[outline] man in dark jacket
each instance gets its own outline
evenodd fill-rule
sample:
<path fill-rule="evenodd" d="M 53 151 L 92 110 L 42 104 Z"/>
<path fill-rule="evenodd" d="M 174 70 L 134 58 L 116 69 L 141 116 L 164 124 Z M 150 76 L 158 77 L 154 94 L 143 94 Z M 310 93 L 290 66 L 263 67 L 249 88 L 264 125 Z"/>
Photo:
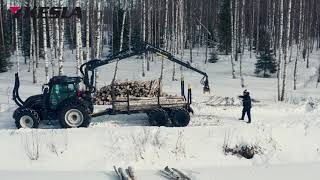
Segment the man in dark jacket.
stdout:
<path fill-rule="evenodd" d="M 243 96 L 239 96 L 239 98 L 242 98 L 243 105 L 242 116 L 239 120 L 244 120 L 245 114 L 247 114 L 248 118 L 248 122 L 246 123 L 251 123 L 251 102 L 250 93 L 246 90 L 243 92 Z"/>

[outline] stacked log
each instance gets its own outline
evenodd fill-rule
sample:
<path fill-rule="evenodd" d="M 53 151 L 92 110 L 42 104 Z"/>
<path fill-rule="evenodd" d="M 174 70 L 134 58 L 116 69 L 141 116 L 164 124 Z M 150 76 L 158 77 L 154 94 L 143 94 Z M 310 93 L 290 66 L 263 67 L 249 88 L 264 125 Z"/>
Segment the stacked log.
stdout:
<path fill-rule="evenodd" d="M 121 98 L 122 97 L 127 97 L 127 93 L 131 97 L 157 97 L 160 90 L 160 96 L 162 96 L 162 90 L 161 83 L 159 83 L 159 80 L 141 81 L 130 81 L 126 80 L 128 81 L 115 81 L 114 84 L 114 94 L 117 99 Z M 102 87 L 100 90 L 98 90 L 96 95 L 94 99 L 95 104 L 100 105 L 106 105 L 111 103 L 112 99 L 112 85 Z"/>

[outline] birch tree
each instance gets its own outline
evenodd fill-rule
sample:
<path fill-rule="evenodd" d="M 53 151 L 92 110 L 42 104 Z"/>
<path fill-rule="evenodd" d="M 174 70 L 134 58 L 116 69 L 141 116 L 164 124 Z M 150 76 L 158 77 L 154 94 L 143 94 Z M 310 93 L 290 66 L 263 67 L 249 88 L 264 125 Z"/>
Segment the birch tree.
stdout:
<path fill-rule="evenodd" d="M 301 50 L 301 33 L 303 25 L 302 18 L 302 1 L 304 0 L 299 0 L 299 18 L 298 35 L 297 48 L 297 52 L 295 61 L 294 66 L 294 85 L 293 89 L 296 90 L 297 88 L 297 81 L 298 61 L 300 60 Z"/>
<path fill-rule="evenodd" d="M 146 12 L 147 12 L 147 33 L 148 31 L 147 36 L 147 42 L 149 43 L 153 43 L 151 42 L 152 40 L 151 36 L 152 34 L 152 28 L 151 30 L 152 26 L 151 13 L 152 8 L 151 4 L 151 0 L 145 0 L 148 4 Z M 151 53 L 149 52 L 147 52 L 147 58 L 146 65 L 147 71 L 150 71 L 150 63 Z"/>
<path fill-rule="evenodd" d="M 83 60 L 82 43 L 82 39 L 81 26 L 81 22 L 79 17 L 76 17 L 76 60 L 77 64 L 76 69 L 76 73 L 79 77 L 80 73 L 80 65 L 83 64 Z M 80 7 L 80 0 L 76 0 L 75 2 L 75 6 L 78 7 Z"/>
<path fill-rule="evenodd" d="M 118 51 L 122 51 L 123 49 L 123 45 L 124 33 L 125 25 L 127 10 L 127 2 L 128 1 L 124 0 L 124 7 L 123 12 L 122 23 L 121 27 L 120 42 L 120 50 Z"/>
<path fill-rule="evenodd" d="M 179 10 L 180 28 L 180 46 L 181 60 L 183 60 L 184 52 L 184 0 L 179 0 L 180 4 Z M 208 42 L 207 45 L 208 47 Z"/>
<path fill-rule="evenodd" d="M 59 32 L 57 33 L 58 37 L 58 52 L 57 50 L 58 58 L 58 67 L 59 65 L 58 69 L 59 67 L 58 73 L 59 71 L 59 76 L 63 75 L 63 64 L 64 48 L 64 19 L 61 18 L 60 17 L 58 22 L 57 20 L 56 27 Z M 59 0 L 59 4 L 62 4 L 61 1 L 62 0 Z"/>
<path fill-rule="evenodd" d="M 54 28 L 55 19 L 47 19 L 48 21 L 49 34 L 53 33 L 51 34 L 53 35 L 49 36 L 50 44 L 50 54 L 51 66 L 52 76 L 56 75 L 55 74 L 55 60 L 56 58 L 55 53 L 54 42 L 56 39 L 56 32 Z M 50 0 L 50 6 L 53 7 L 53 0 Z"/>
<path fill-rule="evenodd" d="M 259 37 L 260 39 L 259 35 L 260 21 L 260 0 L 257 0 L 257 19 L 256 23 L 257 21 L 256 30 L 256 52 L 258 55 L 259 49 Z M 284 0 L 279 0 L 282 1 Z"/>
<path fill-rule="evenodd" d="M 63 73 L 63 61 L 64 51 L 63 53 L 64 49 L 64 21 L 63 19 L 59 19 L 59 39 L 58 43 L 59 41 L 58 56 L 59 69 L 58 73 L 59 71 L 59 76 L 63 75 L 64 71 Z"/>
<path fill-rule="evenodd" d="M 245 0 L 242 0 L 242 4 L 241 17 L 241 43 L 242 47 L 241 51 L 240 62 L 239 61 L 240 65 L 240 75 L 241 87 L 243 88 L 245 87 L 244 83 L 244 79 L 242 71 L 242 63 L 244 51 L 244 49 L 245 43 L 244 45 L 245 39 L 245 21 L 244 17 L 245 18 L 244 14 L 245 4 Z"/>
<path fill-rule="evenodd" d="M 250 26 L 251 25 L 250 40 L 250 51 L 249 49 L 250 53 L 250 58 L 252 58 L 252 48 L 254 40 L 253 35 L 254 37 L 254 26 L 255 20 L 254 22 L 255 17 L 255 13 L 254 2 L 256 1 L 252 0 L 251 1 L 252 5 L 251 16 L 251 22 Z"/>
<path fill-rule="evenodd" d="M 101 28 L 101 1 L 99 0 L 97 0 L 97 23 L 96 40 L 96 51 L 95 58 L 99 59 L 100 57 L 100 52 L 101 48 L 100 50 L 101 42 L 101 32 L 100 34 Z M 98 87 L 99 75 L 98 69 L 95 69 L 95 85 L 96 89 Z"/>
<path fill-rule="evenodd" d="M 40 39 L 39 35 L 40 35 L 39 23 L 39 19 L 37 18 L 34 19 L 36 24 L 34 31 L 35 32 L 36 44 L 36 50 L 35 48 L 36 56 L 36 68 L 40 67 L 39 66 L 40 56 Z M 37 0 L 35 0 L 35 6 L 37 6 Z"/>
<path fill-rule="evenodd" d="M 19 35 L 18 30 L 18 20 L 19 19 L 15 18 L 15 44 L 16 48 L 15 46 L 16 52 L 15 50 L 16 58 L 16 63 L 17 73 L 21 72 L 20 71 L 20 60 L 19 45 L 19 37 L 18 33 Z"/>
<path fill-rule="evenodd" d="M 165 23 L 164 32 L 164 39 L 163 37 L 164 41 L 164 44 L 165 50 L 168 50 L 168 41 L 167 37 L 168 33 L 168 22 L 169 24 L 168 19 L 169 4 L 168 0 L 165 0 L 165 18 L 164 25 Z"/>
<path fill-rule="evenodd" d="M 35 42 L 34 25 L 33 18 L 30 18 L 30 23 L 31 29 L 30 31 L 31 43 L 32 41 L 30 49 L 32 50 L 30 56 L 31 54 L 30 58 L 32 62 L 32 69 L 33 79 L 33 83 L 37 83 L 37 72 L 35 56 L 36 56 L 35 48 L 36 48 Z"/>
<path fill-rule="evenodd" d="M 49 81 L 49 64 L 47 48 L 47 29 L 46 22 L 47 18 L 42 18 L 43 34 L 43 50 L 44 54 L 45 70 L 45 82 L 48 83 Z M 45 6 L 45 1 L 43 0 L 42 3 L 43 6 Z"/>
<path fill-rule="evenodd" d="M 0 34 L 2 47 L 5 49 L 5 45 L 4 32 L 4 23 L 3 18 L 4 20 L 3 15 L 3 0 L 1 1 L 0 14 Z"/>
<path fill-rule="evenodd" d="M 279 47 L 279 51 L 277 74 L 277 81 L 278 97 L 279 102 L 281 99 L 281 84 L 280 86 L 281 73 L 280 73 L 282 61 L 281 58 L 282 58 L 283 44 L 283 24 L 284 26 L 283 20 L 284 12 L 283 14 L 283 9 L 284 5 L 283 0 L 280 0 L 280 30 Z"/>
<path fill-rule="evenodd" d="M 90 0 L 87 0 L 86 3 L 86 62 L 89 61 L 90 57 L 90 26 L 89 21 L 90 23 L 89 19 L 90 21 Z"/>
<path fill-rule="evenodd" d="M 282 82 L 281 100 L 282 101 L 284 101 L 286 86 L 286 80 L 287 70 L 288 56 L 289 46 L 289 42 L 291 27 L 291 4 L 292 6 L 291 0 L 289 0 L 288 11 L 287 26 L 286 41 L 286 45 L 284 55 L 283 67 Z"/>
<path fill-rule="evenodd" d="M 234 41 L 235 41 L 234 35 L 235 37 L 234 30 L 232 29 L 236 28 L 234 26 L 234 18 L 233 18 L 234 16 L 233 11 L 234 13 L 233 8 L 233 0 L 231 0 L 230 4 L 230 8 L 231 14 L 230 12 L 231 24 L 231 37 L 232 35 L 231 40 L 231 62 L 232 74 L 232 78 L 235 79 L 236 79 L 235 72 L 234 56 L 235 52 L 234 54 L 235 49 L 235 45 Z"/>
<path fill-rule="evenodd" d="M 238 7 L 239 3 L 238 0 L 235 0 L 234 15 L 234 28 L 233 26 L 234 30 L 234 45 L 235 49 L 234 54 L 235 58 L 234 56 L 235 61 L 238 61 L 238 49 L 239 51 L 238 42 L 239 38 L 238 38 L 239 36 L 238 25 L 239 27 L 238 22 L 239 24 L 238 19 L 239 21 L 238 13 L 239 5 Z"/>
<path fill-rule="evenodd" d="M 142 37 L 143 41 L 146 41 L 146 2 L 145 0 L 141 0 L 142 5 L 143 3 L 143 8 L 142 21 L 143 25 L 142 26 Z M 146 56 L 144 53 L 142 61 L 142 77 L 146 76 L 145 75 L 145 62 Z"/>

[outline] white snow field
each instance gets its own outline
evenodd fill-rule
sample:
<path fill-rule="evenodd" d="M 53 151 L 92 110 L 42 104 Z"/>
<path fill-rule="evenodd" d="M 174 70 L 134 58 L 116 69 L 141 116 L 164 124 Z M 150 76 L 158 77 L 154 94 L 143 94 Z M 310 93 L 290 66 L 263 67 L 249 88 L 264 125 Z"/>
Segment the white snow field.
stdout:
<path fill-rule="evenodd" d="M 193 65 L 208 72 L 211 89 L 211 94 L 203 95 L 200 83 L 201 76 L 193 71 L 183 69 L 183 74 L 187 83 L 191 83 L 193 92 L 193 108 L 195 112 L 188 127 L 183 128 L 161 127 L 148 127 L 147 116 L 143 114 L 129 115 L 105 116 L 93 119 L 89 128 L 69 129 L 60 129 L 58 124 L 48 125 L 44 121 L 39 129 L 33 130 L 22 129 L 16 130 L 12 114 L 16 107 L 11 98 L 11 93 L 14 83 L 14 69 L 6 73 L 0 74 L 0 180 L 7 180 L 83 180 L 92 179 L 96 180 L 117 179 L 113 169 L 113 165 L 124 167 L 133 166 L 139 179 L 153 180 L 164 179 L 157 171 L 167 166 L 178 168 L 182 170 L 194 180 L 225 180 L 244 179 L 249 180 L 263 179 L 320 180 L 320 91 L 316 87 L 316 83 L 320 58 L 319 51 L 312 53 L 310 70 L 305 68 L 305 62 L 299 61 L 298 91 L 293 91 L 293 63 L 289 64 L 286 102 L 276 102 L 277 92 L 277 78 L 263 79 L 254 76 L 254 68 L 255 58 L 250 59 L 247 53 L 244 58 L 245 80 L 246 87 L 257 102 L 253 104 L 252 115 L 252 124 L 238 121 L 242 108 L 237 96 L 241 94 L 244 89 L 240 88 L 240 79 L 231 79 L 230 56 L 220 56 L 220 60 L 215 64 L 203 64 L 204 56 L 201 50 L 199 56 L 195 56 Z M 41 92 L 41 84 L 45 81 L 44 72 L 38 72 L 38 85 L 32 84 L 32 74 L 27 72 L 28 66 L 22 65 L 20 76 L 21 83 L 20 92 L 23 99 Z M 141 60 L 136 58 L 120 61 L 117 78 L 122 80 L 129 79 L 141 79 Z M 225 155 L 222 148 L 226 144 L 231 147 L 243 144 L 259 146 L 259 152 L 250 160 L 233 155 Z M 180 81 L 171 81 L 172 71 L 172 63 L 165 60 L 164 79 L 164 91 L 170 94 L 179 94 L 180 88 Z M 110 83 L 114 70 L 115 63 L 100 68 L 100 81 L 101 85 Z M 160 77 L 161 58 L 156 57 L 151 64 L 151 71 L 146 72 L 146 79 L 154 79 Z M 75 55 L 66 51 L 65 64 L 65 71 L 67 75 L 74 75 L 75 69 Z M 180 69 L 177 65 L 176 79 L 180 79 Z M 188 59 L 187 52 L 184 60 Z M 236 65 L 238 74 L 239 64 Z M 95 110 L 104 108 L 100 106 Z"/>

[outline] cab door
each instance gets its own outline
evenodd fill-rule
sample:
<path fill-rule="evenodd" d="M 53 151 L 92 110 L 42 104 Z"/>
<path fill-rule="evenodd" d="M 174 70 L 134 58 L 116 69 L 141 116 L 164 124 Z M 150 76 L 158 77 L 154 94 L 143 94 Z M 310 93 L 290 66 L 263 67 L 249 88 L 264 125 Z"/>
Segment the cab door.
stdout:
<path fill-rule="evenodd" d="M 77 90 L 77 86 L 75 84 L 71 83 L 69 84 L 54 84 L 51 89 L 50 94 L 50 101 L 49 99 L 50 104 L 50 108 L 53 109 L 57 109 L 61 102 L 69 98 L 76 97 Z"/>

